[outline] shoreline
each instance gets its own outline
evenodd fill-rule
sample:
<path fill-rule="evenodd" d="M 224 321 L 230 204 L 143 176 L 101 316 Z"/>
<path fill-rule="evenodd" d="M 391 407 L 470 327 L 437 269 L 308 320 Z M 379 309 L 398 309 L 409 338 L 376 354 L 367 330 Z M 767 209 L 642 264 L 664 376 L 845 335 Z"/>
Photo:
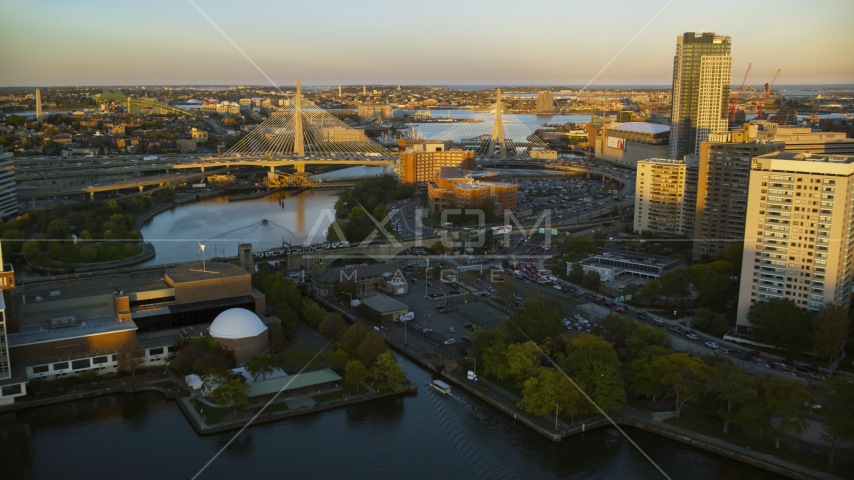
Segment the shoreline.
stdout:
<path fill-rule="evenodd" d="M 761 453 L 749 451 L 735 445 L 672 425 L 654 420 L 653 415 L 639 411 L 627 405 L 620 411 L 610 416 L 616 425 L 633 427 L 672 440 L 793 479 L 804 480 L 814 479 L 835 480 L 840 478 L 829 473 L 814 470 Z M 507 400 L 503 395 L 490 395 L 477 388 L 460 374 L 453 371 L 455 364 L 438 357 L 432 360 L 427 357 L 431 354 L 420 354 L 395 341 L 382 331 L 387 344 L 397 352 L 446 379 L 450 382 L 551 441 L 558 443 L 569 437 L 583 433 L 588 429 L 592 429 L 611 426 L 610 422 L 601 416 L 576 422 L 560 429 L 558 433 L 539 425 L 536 421 L 513 405 L 509 406 L 505 404 Z M 315 300 L 341 314 L 347 321 L 362 323 L 354 316 L 321 298 Z"/>

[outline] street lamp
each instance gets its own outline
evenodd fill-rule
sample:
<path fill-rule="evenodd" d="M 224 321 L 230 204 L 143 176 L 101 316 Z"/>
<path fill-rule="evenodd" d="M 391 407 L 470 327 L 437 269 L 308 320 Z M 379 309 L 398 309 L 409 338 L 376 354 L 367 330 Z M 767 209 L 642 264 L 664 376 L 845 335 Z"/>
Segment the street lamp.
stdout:
<path fill-rule="evenodd" d="M 559 430 L 558 429 L 558 402 L 556 398 L 556 404 L 555 423 L 555 431 Z"/>
<path fill-rule="evenodd" d="M 474 361 L 474 366 L 473 370 L 476 376 L 476 357 L 465 357 L 465 359 L 473 359 Z"/>

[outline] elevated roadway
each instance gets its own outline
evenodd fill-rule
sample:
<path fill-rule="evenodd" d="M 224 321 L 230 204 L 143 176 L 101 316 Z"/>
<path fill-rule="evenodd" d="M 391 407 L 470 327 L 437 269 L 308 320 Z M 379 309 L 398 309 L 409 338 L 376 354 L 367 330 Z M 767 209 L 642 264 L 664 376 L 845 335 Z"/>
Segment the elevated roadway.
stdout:
<path fill-rule="evenodd" d="M 271 172 L 277 167 L 291 166 L 299 173 L 304 173 L 306 165 L 336 165 L 359 166 L 382 166 L 384 173 L 388 173 L 388 168 L 396 165 L 397 159 L 393 157 L 372 156 L 366 155 L 361 158 L 348 158 L 343 156 L 340 158 L 308 155 L 303 157 L 287 156 L 252 156 L 214 157 L 202 158 L 194 162 L 185 162 L 174 164 L 173 169 L 200 169 L 203 173 L 206 168 L 240 166 L 255 166 L 269 168 Z"/>

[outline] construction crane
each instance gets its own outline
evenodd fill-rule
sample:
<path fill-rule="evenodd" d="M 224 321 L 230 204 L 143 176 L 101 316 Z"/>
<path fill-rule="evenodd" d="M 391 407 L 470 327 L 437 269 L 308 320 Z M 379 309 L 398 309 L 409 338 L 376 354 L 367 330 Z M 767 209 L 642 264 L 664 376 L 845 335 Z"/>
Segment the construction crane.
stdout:
<path fill-rule="evenodd" d="M 758 114 L 757 118 L 760 120 L 764 120 L 763 111 L 763 106 L 769 95 L 777 78 L 780 76 L 781 70 L 782 69 L 778 69 L 767 90 L 760 99 L 757 106 L 758 108 Z"/>
<path fill-rule="evenodd" d="M 730 124 L 735 124 L 735 115 L 737 107 L 747 79 L 752 66 L 752 62 L 748 66 L 740 88 L 737 93 L 736 98 L 731 98 L 729 110 L 730 118 Z"/>

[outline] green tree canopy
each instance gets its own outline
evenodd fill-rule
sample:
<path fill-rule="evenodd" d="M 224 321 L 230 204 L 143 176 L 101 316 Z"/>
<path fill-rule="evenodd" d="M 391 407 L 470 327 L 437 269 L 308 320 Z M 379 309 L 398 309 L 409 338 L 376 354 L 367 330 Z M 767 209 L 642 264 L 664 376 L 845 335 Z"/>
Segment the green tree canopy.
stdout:
<path fill-rule="evenodd" d="M 682 408 L 690 402 L 696 400 L 706 391 L 705 380 L 708 373 L 708 367 L 702 360 L 683 353 L 674 353 L 669 355 L 654 356 L 649 360 L 650 368 L 658 373 L 665 397 L 673 397 L 675 401 L 675 417 L 679 418 Z"/>
<path fill-rule="evenodd" d="M 708 384 L 710 389 L 717 395 L 716 400 L 725 407 L 717 413 L 724 420 L 723 432 L 727 434 L 730 423 L 734 420 L 733 407 L 737 404 L 742 404 L 755 399 L 757 392 L 757 382 L 755 378 L 747 374 L 729 361 L 725 361 L 713 366 Z"/>
<path fill-rule="evenodd" d="M 797 307 L 793 301 L 787 299 L 781 300 L 758 301 L 751 306 L 746 318 L 751 324 L 753 334 L 758 341 L 778 346 L 793 352 L 802 352 L 812 347 L 814 338 L 813 327 L 807 314 Z"/>
<path fill-rule="evenodd" d="M 397 360 L 390 351 L 387 350 L 377 357 L 373 366 L 369 371 L 369 376 L 377 382 L 378 389 L 383 390 L 391 390 L 397 392 L 402 391 L 404 382 L 406 378 Z"/>
<path fill-rule="evenodd" d="M 566 356 L 560 361 L 560 365 L 564 372 L 571 377 L 579 380 L 582 387 L 595 403 L 606 412 L 618 411 L 625 403 L 625 391 L 623 381 L 620 375 L 620 363 L 612 344 L 594 335 L 581 335 L 573 338 Z M 592 405 L 588 406 L 590 412 L 597 412 Z"/>
<path fill-rule="evenodd" d="M 850 319 L 847 310 L 841 306 L 828 303 L 822 306 L 820 310 L 812 315 L 812 325 L 815 333 L 814 346 L 814 351 L 820 355 L 829 357 L 831 360 L 842 353 L 842 348 L 848 338 L 849 332 Z"/>
<path fill-rule="evenodd" d="M 522 400 L 518 405 L 523 411 L 535 415 L 543 415 L 551 413 L 570 413 L 572 422 L 576 414 L 585 413 L 588 409 L 584 398 L 581 394 L 557 369 L 540 367 L 536 371 L 536 373 L 522 383 Z"/>
<path fill-rule="evenodd" d="M 278 368 L 279 370 L 278 359 L 273 354 L 263 354 L 261 355 L 255 356 L 249 359 L 245 365 L 246 371 L 256 379 L 260 375 L 264 380 L 267 374 L 273 374 Z"/>
<path fill-rule="evenodd" d="M 347 363 L 345 369 L 346 373 L 344 378 L 345 382 L 356 387 L 358 392 L 361 385 L 367 377 L 368 371 L 364 364 L 358 360 L 352 360 Z"/>
<path fill-rule="evenodd" d="M 854 412 L 851 411 L 854 404 L 854 382 L 842 375 L 834 375 L 825 380 L 820 388 L 821 408 L 820 413 L 823 418 L 823 428 L 822 439 L 830 445 L 831 449 L 829 453 L 829 465 L 833 465 L 836 448 L 838 444 L 845 441 L 854 443 Z"/>
<path fill-rule="evenodd" d="M 519 341 L 531 340 L 537 344 L 543 344 L 546 338 L 556 337 L 564 330 L 561 318 L 561 307 L 557 302 L 538 299 L 532 299 L 524 302 L 521 308 L 513 312 L 508 319 L 504 322 L 505 328 L 509 335 Z"/>
<path fill-rule="evenodd" d="M 211 393 L 211 400 L 220 405 L 228 405 L 233 407 L 235 415 L 238 409 L 244 409 L 249 407 L 249 395 L 250 386 L 246 383 L 238 379 L 234 379 L 218 386 Z"/>

